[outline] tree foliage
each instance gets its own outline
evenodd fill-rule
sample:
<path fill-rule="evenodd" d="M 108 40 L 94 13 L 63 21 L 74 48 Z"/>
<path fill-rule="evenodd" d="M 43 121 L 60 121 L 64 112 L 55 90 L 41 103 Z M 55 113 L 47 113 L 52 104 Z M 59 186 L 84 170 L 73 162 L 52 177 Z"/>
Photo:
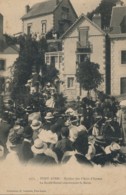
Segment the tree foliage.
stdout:
<path fill-rule="evenodd" d="M 101 15 L 101 26 L 103 30 L 105 27 L 109 27 L 110 25 L 110 21 L 111 17 L 112 7 L 115 6 L 118 0 L 101 0 L 100 4 L 91 12 L 87 13 L 87 17 L 92 20 L 94 14 L 100 13 Z M 123 5 L 123 2 L 122 3 Z"/>
<path fill-rule="evenodd" d="M 8 46 L 12 45 L 17 44 L 17 38 L 13 36 L 6 34 L 4 34 L 5 40 Z"/>
<path fill-rule="evenodd" d="M 45 56 L 44 58 L 45 53 L 47 50 L 47 43 L 45 38 L 40 39 L 42 40 L 37 41 L 30 36 L 20 36 L 17 41 L 17 42 L 20 46 L 20 49 L 19 56 L 12 67 L 13 80 L 12 85 L 12 97 L 14 100 L 20 98 L 18 97 L 24 95 L 26 91 L 25 87 L 24 87 L 27 82 L 28 79 L 31 79 L 31 76 L 34 69 L 39 75 L 40 69 L 42 73 L 41 78 L 41 84 L 43 84 L 46 82 L 52 82 L 53 79 L 57 76 L 58 72 L 55 68 L 50 67 L 45 64 Z"/>
<path fill-rule="evenodd" d="M 103 78 L 101 73 L 99 71 L 99 65 L 97 63 L 91 62 L 88 60 L 86 60 L 86 61 L 79 64 L 78 67 L 76 74 L 77 80 L 81 85 L 83 89 L 89 91 L 95 89 L 97 89 L 99 85 L 103 82 Z"/>

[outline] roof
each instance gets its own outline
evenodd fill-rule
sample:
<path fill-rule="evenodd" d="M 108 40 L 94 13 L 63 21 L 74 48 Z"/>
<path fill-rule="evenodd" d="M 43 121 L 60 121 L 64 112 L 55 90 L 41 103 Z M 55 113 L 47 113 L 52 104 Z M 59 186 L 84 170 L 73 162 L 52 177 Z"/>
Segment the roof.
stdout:
<path fill-rule="evenodd" d="M 53 13 L 54 11 L 59 5 L 62 1 L 63 0 L 59 0 L 59 4 L 57 6 L 57 0 L 48 0 L 50 1 L 41 2 L 33 5 L 30 9 L 28 13 L 24 15 L 21 19 L 23 20 L 36 17 L 39 16 Z"/>
<path fill-rule="evenodd" d="M 78 25 L 81 20 L 85 19 L 89 22 L 96 28 L 104 35 L 105 35 L 105 32 L 103 31 L 102 30 L 100 27 L 89 19 L 83 14 L 81 14 L 79 18 L 72 24 L 74 25 L 71 25 L 69 29 L 61 36 L 61 39 L 64 39 L 69 33 L 73 31 L 76 26 Z"/>
<path fill-rule="evenodd" d="M 19 52 L 19 47 L 16 45 L 10 45 L 12 46 L 8 46 L 1 52 L 0 53 L 1 54 L 18 54 Z"/>
<path fill-rule="evenodd" d="M 126 6 L 116 6 L 118 7 L 113 7 L 112 12 L 110 26 L 111 30 L 112 29 L 110 33 L 115 34 L 121 33 L 121 29 L 120 24 L 121 24 L 123 19 L 126 14 Z"/>

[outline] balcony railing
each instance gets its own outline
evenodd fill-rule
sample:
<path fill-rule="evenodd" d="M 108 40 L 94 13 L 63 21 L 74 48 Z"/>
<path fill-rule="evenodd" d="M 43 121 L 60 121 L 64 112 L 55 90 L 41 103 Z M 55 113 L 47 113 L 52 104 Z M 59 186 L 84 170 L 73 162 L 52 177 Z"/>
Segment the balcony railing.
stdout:
<path fill-rule="evenodd" d="M 47 41 L 48 45 L 48 52 L 62 51 L 62 44 L 61 40 L 57 40 L 59 39 L 55 40 L 49 40 Z"/>
<path fill-rule="evenodd" d="M 82 45 L 78 40 L 77 44 L 77 48 L 76 52 L 79 53 L 92 53 L 93 51 L 93 46 L 88 42 L 84 45 Z"/>

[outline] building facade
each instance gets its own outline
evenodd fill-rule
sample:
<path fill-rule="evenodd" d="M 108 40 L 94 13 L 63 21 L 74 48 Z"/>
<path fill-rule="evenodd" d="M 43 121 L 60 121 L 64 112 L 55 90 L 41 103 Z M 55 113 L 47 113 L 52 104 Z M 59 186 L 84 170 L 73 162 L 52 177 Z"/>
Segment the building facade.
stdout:
<path fill-rule="evenodd" d="M 59 65 L 60 69 L 60 79 L 63 81 L 60 87 L 60 89 L 68 98 L 68 99 L 72 100 L 77 98 L 77 96 L 84 96 L 88 93 L 87 92 L 81 89 L 79 84 L 76 79 L 76 70 L 79 62 L 84 62 L 87 57 L 91 59 L 89 60 L 92 62 L 98 63 L 100 66 L 100 71 L 104 78 L 104 83 L 100 86 L 99 90 L 106 91 L 105 81 L 106 79 L 106 73 L 105 69 L 106 63 L 105 59 L 106 43 L 106 38 L 105 34 L 98 25 L 93 22 L 91 22 L 83 13 L 69 29 L 65 32 L 61 38 L 62 42 L 62 51 L 60 51 L 60 60 L 61 58 Z M 49 52 L 50 53 L 46 53 L 46 62 L 47 64 L 47 59 L 50 61 L 53 55 L 53 53 Z M 58 50 L 56 54 L 55 52 L 55 58 L 58 54 L 59 52 Z"/>
<path fill-rule="evenodd" d="M 0 47 L 1 45 L 0 50 L 0 95 L 6 96 L 4 95 L 9 95 L 9 93 L 11 89 L 10 90 L 11 76 L 12 78 L 11 70 L 11 66 L 13 65 L 17 58 L 19 54 L 19 49 L 16 45 L 8 46 L 6 43 L 5 39 L 3 35 L 3 17 L 0 13 Z"/>
<path fill-rule="evenodd" d="M 110 64 L 111 70 L 110 68 L 110 73 L 111 79 L 110 77 L 111 83 L 110 81 L 111 90 L 111 94 L 114 95 L 118 96 L 119 95 L 126 94 L 126 6 L 124 5 L 119 4 L 114 7 L 113 7 L 111 19 L 110 30 L 111 30 L 109 34 L 110 40 L 110 48 L 111 52 L 110 59 Z"/>
<path fill-rule="evenodd" d="M 51 0 L 39 3 L 38 3 L 32 6 L 31 9 L 27 4 L 26 9 L 26 14 L 22 17 L 23 27 L 23 31 L 25 34 L 29 34 L 36 33 L 37 35 L 44 36 L 48 34 L 49 36 L 49 38 L 54 35 L 54 37 L 56 33 L 58 37 L 59 36 L 65 32 L 76 19 L 77 17 L 77 15 L 70 1 L 68 0 Z"/>

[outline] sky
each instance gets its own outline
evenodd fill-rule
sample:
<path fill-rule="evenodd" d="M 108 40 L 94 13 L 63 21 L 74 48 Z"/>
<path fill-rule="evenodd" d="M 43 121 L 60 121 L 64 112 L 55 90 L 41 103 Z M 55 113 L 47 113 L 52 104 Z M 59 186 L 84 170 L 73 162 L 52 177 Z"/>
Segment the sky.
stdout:
<path fill-rule="evenodd" d="M 12 35 L 14 34 L 22 31 L 22 22 L 20 18 L 25 14 L 25 6 L 28 5 L 32 6 L 34 4 L 40 2 L 45 1 L 47 0 L 0 0 L 0 12 L 4 17 L 4 33 L 6 33 Z M 102 0 L 70 0 L 75 10 L 78 15 L 78 16 L 82 13 L 86 14 L 88 12 L 93 10 L 98 6 L 101 1 Z M 126 0 L 123 1 L 126 3 Z"/>

